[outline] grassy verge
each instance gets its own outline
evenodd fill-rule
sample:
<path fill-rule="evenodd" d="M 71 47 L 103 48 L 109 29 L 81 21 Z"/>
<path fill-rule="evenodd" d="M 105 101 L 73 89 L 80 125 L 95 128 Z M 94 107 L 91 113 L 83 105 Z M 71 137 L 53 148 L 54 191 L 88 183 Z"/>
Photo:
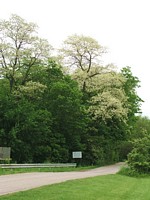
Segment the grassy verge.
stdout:
<path fill-rule="evenodd" d="M 37 172 L 62 172 L 77 171 L 87 170 L 89 169 L 96 168 L 93 166 L 89 166 L 85 167 L 66 167 L 48 168 L 49 167 L 45 168 L 24 168 L 8 169 L 4 169 L 0 168 L 0 175 L 14 174 L 18 173 L 22 173 Z"/>
<path fill-rule="evenodd" d="M 116 200 L 149 200 L 150 198 L 150 177 L 144 178 L 136 178 L 119 175 L 118 174 L 116 175 L 110 175 L 84 179 L 64 182 L 65 183 L 51 185 L 38 188 L 10 195 L 2 196 L 1 195 L 0 199 L 7 200 L 30 200 L 34 199 L 41 200 L 83 200 L 111 200 L 109 199 Z"/>

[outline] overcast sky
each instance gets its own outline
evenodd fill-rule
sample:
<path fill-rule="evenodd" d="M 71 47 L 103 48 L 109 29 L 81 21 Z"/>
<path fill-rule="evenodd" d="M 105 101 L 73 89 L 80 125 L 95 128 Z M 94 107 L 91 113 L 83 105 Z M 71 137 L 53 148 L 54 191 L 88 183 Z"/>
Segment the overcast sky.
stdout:
<path fill-rule="evenodd" d="M 81 34 L 92 37 L 98 41 L 102 45 L 108 47 L 109 52 L 105 57 L 104 62 L 113 63 L 120 68 L 130 66 L 134 75 L 140 79 L 141 83 L 141 87 L 138 91 L 138 95 L 145 101 L 142 106 L 143 115 L 150 116 L 150 94 L 149 90 L 150 86 L 150 54 L 150 1 L 148 0 L 0 0 L 0 19 L 8 19 L 11 14 L 17 14 L 28 21 L 37 23 L 39 27 L 39 35 L 47 39 L 53 47 L 59 47 L 64 40 L 70 35 L 75 34 Z"/>

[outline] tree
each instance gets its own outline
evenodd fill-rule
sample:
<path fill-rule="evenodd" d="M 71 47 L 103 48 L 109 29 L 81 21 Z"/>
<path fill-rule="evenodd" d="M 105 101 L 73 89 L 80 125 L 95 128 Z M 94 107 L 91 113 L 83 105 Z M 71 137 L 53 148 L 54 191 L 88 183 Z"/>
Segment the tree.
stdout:
<path fill-rule="evenodd" d="M 150 119 L 148 117 L 144 116 L 145 117 L 141 116 L 138 116 L 136 121 L 134 125 L 134 127 L 132 133 L 132 137 L 135 138 L 142 138 L 142 137 L 146 135 L 144 134 L 149 134 L 150 136 Z"/>
<path fill-rule="evenodd" d="M 63 46 L 59 51 L 60 53 L 61 63 L 69 68 L 70 68 L 70 73 L 75 72 L 75 74 L 74 78 L 79 82 L 84 92 L 86 89 L 86 84 L 87 80 L 102 73 L 106 73 L 111 71 L 109 70 L 112 70 L 112 65 L 105 66 L 105 67 L 100 65 L 101 63 L 101 59 L 102 55 L 106 52 L 106 49 L 102 46 L 94 39 L 93 38 L 81 35 L 74 35 L 70 36 L 64 41 Z M 78 76 L 79 73 L 79 78 Z"/>
<path fill-rule="evenodd" d="M 128 97 L 127 102 L 128 100 L 128 120 L 132 126 L 132 121 L 133 123 L 136 119 L 136 116 L 134 115 L 141 113 L 140 106 L 141 108 L 141 103 L 144 101 L 138 96 L 137 92 L 137 88 L 141 87 L 140 86 L 140 81 L 137 77 L 133 75 L 130 67 L 125 67 L 121 70 L 121 74 L 124 76 L 125 80 L 123 86 L 123 88 L 127 97 Z"/>
<path fill-rule="evenodd" d="M 88 118 L 88 129 L 86 134 L 84 135 L 85 149 L 84 155 L 86 157 L 84 161 L 90 164 L 95 163 L 93 164 L 100 163 L 98 164 L 110 163 L 116 161 L 118 161 L 119 157 L 118 148 L 119 150 L 119 143 L 126 138 L 127 130 L 126 132 L 127 124 L 126 125 L 128 113 L 127 97 L 123 87 L 126 81 L 123 75 L 117 72 L 116 68 L 113 64 L 109 64 L 104 67 L 101 63 L 101 56 L 106 52 L 104 47 L 100 46 L 97 41 L 89 37 L 73 35 L 69 37 L 64 43 L 61 53 L 63 63 L 71 69 L 71 75 L 73 79 L 77 81 L 81 90 L 83 94 L 82 98 L 85 106 Z"/>
<path fill-rule="evenodd" d="M 89 104 L 89 111 L 94 117 L 103 119 L 104 120 L 108 118 L 112 118 L 115 116 L 123 120 L 124 120 L 127 114 L 127 110 L 125 106 L 126 97 L 122 88 L 124 80 L 123 77 L 113 70 L 116 68 L 112 64 L 105 66 L 100 65 L 100 58 L 105 51 L 104 47 L 98 44 L 98 42 L 92 38 L 83 36 L 74 35 L 69 37 L 64 42 L 64 47 L 60 50 L 62 54 L 64 63 L 71 67 L 72 65 L 75 69 L 72 73 L 72 77 L 78 82 L 84 94 L 84 98 L 86 95 L 86 100 Z"/>
<path fill-rule="evenodd" d="M 65 41 L 64 40 L 63 47 L 59 50 L 61 59 L 63 66 L 67 66 L 70 70 L 71 74 L 73 74 L 74 79 L 76 79 L 80 84 L 80 86 L 82 86 L 84 92 L 86 89 L 86 82 L 90 80 L 94 77 L 102 74 L 112 72 L 115 67 L 111 64 L 105 66 L 101 65 L 101 58 L 104 53 L 106 53 L 106 48 L 102 46 L 94 39 L 93 38 L 81 35 L 71 35 L 73 36 L 69 36 Z"/>
<path fill-rule="evenodd" d="M 64 41 L 63 48 L 60 49 L 61 55 L 60 53 L 64 66 L 65 64 L 69 67 L 78 68 L 82 70 L 82 71 L 86 71 L 88 73 L 93 65 L 95 66 L 99 65 L 101 56 L 105 52 L 105 48 L 98 44 L 98 42 L 92 38 L 81 35 L 82 36 L 75 35 L 71 35 L 73 36 L 68 37 L 68 39 Z"/>
<path fill-rule="evenodd" d="M 18 82 L 23 85 L 28 81 L 28 77 L 30 73 L 31 68 L 42 60 L 42 62 L 50 56 L 50 51 L 52 48 L 47 41 L 47 40 L 39 38 L 36 33 L 37 25 L 33 23 L 28 23 L 23 19 L 20 17 L 16 15 L 12 15 L 10 19 L 8 20 L 1 20 L 0 23 L 0 71 L 1 77 L 4 77 L 8 79 L 10 87 L 10 91 L 12 91 L 14 87 L 18 84 Z"/>
<path fill-rule="evenodd" d="M 4 78 L 0 80 L 0 146 L 10 146 L 12 151 L 11 152 L 12 160 L 16 162 L 34 162 L 32 161 L 38 162 L 39 160 L 42 162 L 48 159 L 50 160 L 50 139 L 52 136 L 51 130 L 51 126 L 52 122 L 51 113 L 45 109 L 39 107 L 39 103 L 42 99 L 40 88 L 33 87 L 30 86 L 30 90 L 27 88 L 21 88 L 24 89 L 19 91 L 10 93 L 8 83 Z"/>

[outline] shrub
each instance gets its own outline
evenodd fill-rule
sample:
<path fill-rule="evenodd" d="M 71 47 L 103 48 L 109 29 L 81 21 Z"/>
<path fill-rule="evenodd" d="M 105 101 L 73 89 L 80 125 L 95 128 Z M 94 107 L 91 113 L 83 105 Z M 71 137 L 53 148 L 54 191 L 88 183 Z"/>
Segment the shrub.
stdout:
<path fill-rule="evenodd" d="M 143 138 L 137 139 L 133 142 L 133 150 L 128 155 L 128 160 L 127 162 L 130 168 L 135 171 L 139 173 L 150 173 L 150 135 L 145 135 Z"/>
<path fill-rule="evenodd" d="M 126 176 L 134 177 L 139 178 L 150 177 L 148 175 L 144 173 L 140 173 L 134 170 L 130 170 L 132 169 L 126 166 L 124 168 L 123 166 L 117 174 L 123 175 Z"/>

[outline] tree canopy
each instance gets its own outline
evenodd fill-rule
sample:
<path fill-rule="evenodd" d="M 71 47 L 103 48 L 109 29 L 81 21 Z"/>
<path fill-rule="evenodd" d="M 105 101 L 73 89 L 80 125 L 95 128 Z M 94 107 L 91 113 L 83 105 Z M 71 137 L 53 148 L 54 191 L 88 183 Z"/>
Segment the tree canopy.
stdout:
<path fill-rule="evenodd" d="M 10 87 L 10 91 L 12 91 L 13 87 L 17 85 L 17 84 L 19 80 L 20 84 L 25 84 L 28 79 L 29 74 L 32 67 L 38 63 L 41 59 L 43 61 L 50 56 L 50 50 L 53 48 L 49 44 L 47 40 L 39 38 L 36 33 L 37 25 L 33 23 L 29 23 L 20 17 L 16 15 L 12 15 L 10 19 L 8 20 L 1 20 L 0 23 L 0 69 L 1 77 L 6 77 L 9 81 Z"/>
<path fill-rule="evenodd" d="M 106 52 L 106 48 L 102 46 L 94 39 L 90 37 L 81 35 L 74 35 L 70 36 L 64 41 L 63 45 L 55 59 L 51 57 L 51 52 L 52 48 L 48 41 L 39 37 L 37 33 L 37 25 L 27 21 L 16 15 L 12 15 L 9 20 L 1 20 L 0 23 L 0 126 L 0 146 L 10 146 L 12 149 L 12 161 L 17 162 L 72 162 L 72 151 L 83 151 L 83 164 L 106 164 L 118 161 L 123 157 L 118 156 L 123 142 L 128 140 L 136 119 L 136 115 L 140 110 L 140 104 L 142 101 L 136 92 L 139 82 L 138 78 L 133 76 L 130 68 L 124 68 L 119 72 L 113 64 L 102 65 L 102 55 Z M 69 67 L 69 73 L 64 72 L 64 67 Z"/>

